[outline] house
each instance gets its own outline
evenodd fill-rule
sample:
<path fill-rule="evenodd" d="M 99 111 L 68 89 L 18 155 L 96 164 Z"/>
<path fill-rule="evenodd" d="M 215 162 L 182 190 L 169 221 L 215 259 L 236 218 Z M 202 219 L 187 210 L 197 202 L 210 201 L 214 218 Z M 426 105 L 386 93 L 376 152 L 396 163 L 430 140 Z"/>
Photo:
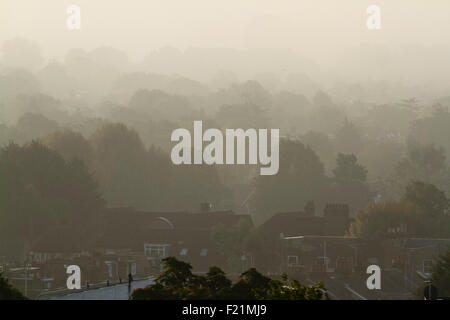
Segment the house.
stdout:
<path fill-rule="evenodd" d="M 289 274 L 310 273 L 320 273 L 331 272 L 350 273 L 354 272 L 358 264 L 358 246 L 360 246 L 360 239 L 350 237 L 318 236 L 307 235 L 303 236 L 285 237 L 280 239 L 281 259 L 281 265 L 282 271 Z"/>
<path fill-rule="evenodd" d="M 192 264 L 194 272 L 207 272 L 209 267 L 215 265 L 223 268 L 226 259 L 212 238 L 212 228 L 219 224 L 231 226 L 243 219 L 252 226 L 251 216 L 235 214 L 231 211 L 212 211 L 210 206 L 204 204 L 201 211 L 196 213 L 188 212 L 148 212 L 135 210 L 131 208 L 119 208 L 106 210 L 102 215 L 102 230 L 94 246 L 96 251 L 109 258 L 110 269 L 119 270 L 120 261 L 127 260 L 133 263 L 132 268 L 137 275 L 156 274 L 162 270 L 161 262 L 165 257 L 172 256 Z M 118 272 L 114 271 L 112 276 L 117 276 Z"/>
<path fill-rule="evenodd" d="M 339 236 L 344 236 L 350 224 L 351 220 L 349 217 L 349 207 L 345 204 L 327 204 L 323 211 L 324 215 L 321 217 L 315 215 L 314 204 L 310 201 L 305 207 L 304 211 L 286 212 L 277 213 L 261 225 L 259 229 L 263 236 L 270 241 L 277 241 L 281 238 L 302 235 L 316 235 Z"/>
<path fill-rule="evenodd" d="M 95 224 L 84 235 L 72 230 L 61 228 L 49 231 L 32 244 L 30 255 L 33 266 L 39 267 L 42 277 L 54 279 L 53 287 L 64 286 L 67 278 L 66 266 L 73 264 L 80 266 L 83 284 L 108 280 L 115 281 L 126 280 L 131 273 L 136 278 L 158 274 L 162 269 L 161 261 L 166 257 L 172 256 L 192 264 L 194 272 L 207 272 L 209 267 L 214 265 L 224 267 L 226 259 L 211 236 L 213 226 L 220 224 L 231 226 L 243 220 L 252 225 L 252 221 L 249 215 L 240 215 L 230 211 L 213 211 L 209 204 L 202 204 L 200 212 L 152 212 L 136 210 L 132 208 L 112 208 L 103 210 Z"/>
<path fill-rule="evenodd" d="M 300 235 L 280 238 L 279 252 L 281 271 L 296 277 L 312 276 L 316 275 L 318 279 L 330 279 L 330 277 L 323 277 L 325 273 L 333 274 L 332 279 L 337 273 L 340 277 L 349 276 L 345 279 L 359 279 L 362 284 L 367 277 L 366 272 L 368 265 L 376 265 L 381 268 L 383 280 L 383 300 L 392 297 L 399 297 L 404 298 L 413 295 L 424 286 L 424 282 L 431 278 L 434 264 L 439 256 L 450 249 L 450 239 L 386 238 L 367 239 L 343 236 L 330 236 Z M 440 296 L 450 296 L 450 292 L 440 289 Z"/>
<path fill-rule="evenodd" d="M 407 238 L 405 239 L 401 239 L 391 240 L 394 242 L 397 249 L 396 253 L 397 255 L 393 257 L 393 261 L 392 266 L 402 270 L 406 270 L 410 273 L 418 274 L 422 279 L 429 279 L 431 276 L 433 264 L 435 263 L 437 258 L 448 250 L 450 250 L 450 239 L 440 239 L 418 238 Z"/>

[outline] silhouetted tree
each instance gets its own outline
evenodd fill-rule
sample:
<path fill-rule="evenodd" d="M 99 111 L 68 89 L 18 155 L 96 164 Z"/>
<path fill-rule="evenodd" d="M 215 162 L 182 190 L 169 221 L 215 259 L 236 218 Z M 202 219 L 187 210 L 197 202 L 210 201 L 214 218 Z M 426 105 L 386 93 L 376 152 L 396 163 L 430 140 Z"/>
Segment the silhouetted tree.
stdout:
<path fill-rule="evenodd" d="M 93 170 L 102 190 L 104 196 L 110 206 L 133 206 L 137 208 L 148 208 L 150 204 L 148 191 L 151 183 L 151 168 L 147 156 L 147 152 L 140 138 L 136 132 L 122 124 L 107 124 L 101 127 L 89 138 L 93 149 Z"/>
<path fill-rule="evenodd" d="M 90 166 L 92 161 L 93 151 L 91 146 L 87 140 L 79 133 L 71 130 L 64 130 L 55 132 L 43 139 L 43 143 L 48 146 L 52 150 L 57 152 L 67 161 L 77 159 L 81 160 L 88 166 Z"/>
<path fill-rule="evenodd" d="M 345 118 L 343 125 L 339 129 L 336 134 L 335 142 L 336 146 L 336 150 L 345 153 L 358 153 L 364 148 L 364 143 L 360 132 L 354 124 L 346 119 Z"/>
<path fill-rule="evenodd" d="M 275 300 L 318 300 L 328 298 L 326 291 L 321 283 L 308 287 L 302 285 L 296 280 L 290 281 L 286 275 L 282 275 L 282 281 L 277 280 L 273 280 L 259 273 L 256 269 L 252 268 L 241 274 L 240 279 L 233 284 L 230 280 L 226 278 L 225 273 L 219 267 L 211 267 L 208 273 L 204 276 L 193 275 L 191 271 L 192 267 L 187 263 L 180 261 L 173 257 L 169 257 L 162 260 L 165 270 L 159 275 L 154 284 L 147 286 L 146 288 L 134 290 L 130 298 L 133 300 L 185 300 L 208 299 L 212 300 L 227 299 L 262 300 L 266 299 Z"/>
<path fill-rule="evenodd" d="M 358 163 L 357 157 L 353 154 L 347 154 L 339 153 L 336 161 L 337 165 L 335 169 L 333 169 L 334 178 L 339 182 L 353 182 L 351 181 L 360 182 L 365 182 L 367 178 L 367 169 Z"/>
<path fill-rule="evenodd" d="M 432 282 L 437 288 L 439 297 L 450 297 L 450 249 L 444 253 L 439 256 L 437 262 L 433 264 L 432 277 Z"/>
<path fill-rule="evenodd" d="M 86 239 L 87 233 L 104 203 L 97 189 L 97 185 L 83 163 L 77 160 L 67 162 L 57 153 L 50 150 L 40 143 L 34 141 L 23 146 L 12 144 L 0 149 L 0 218 L 3 222 L 0 226 L 0 250 L 14 256 L 19 255 L 27 244 L 31 245 L 46 233 L 58 228 L 70 226 L 76 236 L 82 243 Z"/>
<path fill-rule="evenodd" d="M 306 202 L 311 199 L 317 199 L 321 193 L 325 190 L 326 184 L 326 180 L 323 165 L 314 151 L 310 148 L 304 146 L 301 142 L 292 140 L 281 140 L 279 154 L 280 160 L 279 171 L 276 175 L 268 176 L 258 176 L 255 181 L 256 189 L 255 196 L 252 198 L 253 218 L 257 223 L 261 223 L 277 212 L 294 211 L 298 210 L 303 207 Z"/>
<path fill-rule="evenodd" d="M 395 172 L 397 176 L 396 179 L 397 188 L 403 188 L 412 181 L 418 180 L 434 184 L 438 187 L 448 192 L 450 189 L 449 179 L 450 177 L 450 173 L 446 164 L 445 150 L 441 147 L 437 147 L 431 144 L 423 145 L 412 139 L 409 139 L 407 145 L 407 156 L 398 163 Z"/>
<path fill-rule="evenodd" d="M 422 182 L 423 181 L 414 181 L 409 184 L 406 188 L 404 199 L 413 203 L 417 205 L 421 208 L 431 217 L 436 217 L 446 215 L 449 213 L 450 203 L 448 199 L 443 191 L 438 189 L 435 185 Z"/>
<path fill-rule="evenodd" d="M 0 300 L 27 300 L 27 298 L 17 289 L 12 286 L 8 281 L 8 280 L 3 277 L 1 273 L 0 274 Z"/>
<path fill-rule="evenodd" d="M 260 248 L 256 248 L 260 245 L 260 240 L 255 229 L 254 230 L 247 220 L 242 219 L 232 226 L 227 226 L 221 223 L 213 226 L 211 233 L 212 237 L 226 258 L 227 266 L 227 271 L 234 272 L 242 272 L 242 262 L 241 258 L 244 251 L 252 251 Z"/>
<path fill-rule="evenodd" d="M 422 182 L 413 182 L 407 186 L 404 196 L 399 200 L 393 200 L 370 204 L 364 209 L 359 211 L 354 222 L 350 227 L 350 233 L 354 235 L 365 237 L 374 237 L 391 236 L 394 234 L 389 234 L 389 228 L 395 235 L 397 228 L 406 227 L 406 230 L 401 230 L 401 236 L 407 235 L 413 237 L 446 237 L 450 236 L 450 217 L 448 214 L 448 207 L 449 201 L 443 192 L 432 185 L 426 184 Z"/>

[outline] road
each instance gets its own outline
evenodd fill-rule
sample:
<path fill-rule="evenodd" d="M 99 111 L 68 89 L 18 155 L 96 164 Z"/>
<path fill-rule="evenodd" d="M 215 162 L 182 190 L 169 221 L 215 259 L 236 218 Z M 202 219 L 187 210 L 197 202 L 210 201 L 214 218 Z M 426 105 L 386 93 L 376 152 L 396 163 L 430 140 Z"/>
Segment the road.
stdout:
<path fill-rule="evenodd" d="M 46 293 L 45 297 L 40 298 L 55 300 L 128 300 L 129 296 L 128 283 L 124 283 L 122 284 L 117 284 L 109 286 L 104 286 L 104 287 L 86 290 L 70 293 L 70 291 L 66 290 L 64 292 Z M 145 279 L 132 281 L 131 292 L 135 289 L 139 288 L 143 288 L 155 282 L 153 277 Z"/>

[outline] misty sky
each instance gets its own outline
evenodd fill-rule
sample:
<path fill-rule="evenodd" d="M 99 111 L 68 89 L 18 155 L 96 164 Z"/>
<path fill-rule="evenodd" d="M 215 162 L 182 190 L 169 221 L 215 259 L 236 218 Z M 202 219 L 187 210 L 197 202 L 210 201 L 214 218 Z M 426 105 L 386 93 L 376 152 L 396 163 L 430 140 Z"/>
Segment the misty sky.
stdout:
<path fill-rule="evenodd" d="M 450 20 L 448 16 L 450 5 L 449 0 L 391 0 L 387 1 L 377 0 L 325 0 L 313 1 L 291 0 L 188 0 L 128 0 L 124 1 L 110 0 L 42 0 L 38 1 L 20 0 L 2 0 L 0 4 L 0 42 L 13 37 L 26 37 L 38 41 L 47 56 L 62 55 L 70 48 L 77 47 L 88 49 L 101 45 L 111 46 L 126 50 L 132 59 L 139 59 L 149 51 L 166 45 L 184 49 L 188 47 L 225 47 L 241 49 L 250 48 L 286 48 L 298 50 L 307 56 L 314 56 L 316 60 L 327 59 L 341 52 L 341 48 L 365 43 L 434 45 L 449 43 Z M 70 32 L 66 27 L 66 9 L 69 4 L 78 4 L 82 10 L 82 30 Z M 382 10 L 382 29 L 378 31 L 368 31 L 365 22 L 367 16 L 365 11 L 369 4 L 378 4 Z"/>

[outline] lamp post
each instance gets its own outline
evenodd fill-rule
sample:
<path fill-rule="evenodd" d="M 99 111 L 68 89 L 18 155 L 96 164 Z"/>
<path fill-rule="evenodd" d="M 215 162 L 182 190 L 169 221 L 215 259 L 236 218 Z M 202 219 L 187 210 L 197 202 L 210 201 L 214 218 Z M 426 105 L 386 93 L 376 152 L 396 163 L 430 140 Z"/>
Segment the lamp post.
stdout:
<path fill-rule="evenodd" d="M 28 269 L 28 265 L 26 262 L 25 267 L 25 285 L 24 283 L 25 287 L 25 296 L 27 296 L 27 287 L 28 273 L 27 274 Z"/>
<path fill-rule="evenodd" d="M 354 259 L 352 267 L 353 268 L 353 272 L 355 272 L 357 269 L 358 261 L 357 244 L 348 244 L 348 246 L 354 250 Z"/>
<path fill-rule="evenodd" d="M 28 296 L 28 283 L 27 285 L 28 279 L 28 267 L 31 265 L 27 262 L 26 261 L 25 268 L 25 291 L 24 289 L 25 293 L 25 296 Z"/>

